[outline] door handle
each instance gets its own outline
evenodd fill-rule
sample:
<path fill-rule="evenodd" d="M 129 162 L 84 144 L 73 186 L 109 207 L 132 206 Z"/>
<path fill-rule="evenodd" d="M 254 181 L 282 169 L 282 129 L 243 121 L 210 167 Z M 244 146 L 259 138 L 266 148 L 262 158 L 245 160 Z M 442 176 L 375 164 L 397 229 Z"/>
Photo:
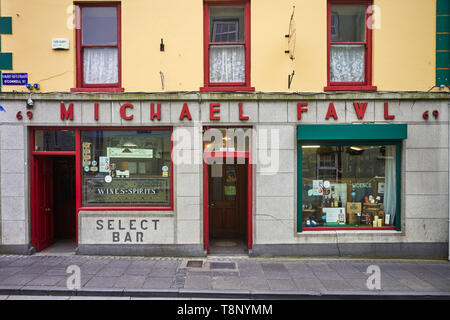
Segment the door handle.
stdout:
<path fill-rule="evenodd" d="M 216 204 L 212 203 L 208 206 L 211 208 L 215 206 L 215 205 Z"/>

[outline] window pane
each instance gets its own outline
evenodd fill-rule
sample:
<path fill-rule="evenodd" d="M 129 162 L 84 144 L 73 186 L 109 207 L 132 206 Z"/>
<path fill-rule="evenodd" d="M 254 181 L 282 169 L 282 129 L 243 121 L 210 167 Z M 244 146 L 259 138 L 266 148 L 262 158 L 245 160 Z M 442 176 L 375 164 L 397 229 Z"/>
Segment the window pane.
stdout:
<path fill-rule="evenodd" d="M 35 144 L 35 151 L 75 151 L 75 132 L 66 130 L 36 130 L 34 134 Z"/>
<path fill-rule="evenodd" d="M 345 145 L 347 146 L 302 146 L 302 171 L 303 227 L 310 227 L 320 226 L 325 227 L 368 227 L 393 226 L 395 222 L 396 208 L 396 146 L 375 145 L 371 146 Z"/>
<path fill-rule="evenodd" d="M 84 48 L 84 56 L 83 60 L 84 70 L 84 84 L 114 84 L 118 83 L 118 48 Z"/>
<path fill-rule="evenodd" d="M 330 50 L 330 82 L 365 82 L 365 49 L 364 45 L 331 45 Z"/>
<path fill-rule="evenodd" d="M 227 150 L 231 152 L 250 152 L 250 146 L 252 130 L 251 128 L 231 128 L 227 130 L 227 138 L 228 146 Z"/>
<path fill-rule="evenodd" d="M 104 131 L 82 131 L 82 168 L 83 172 L 82 187 L 82 193 L 83 205 L 90 206 L 170 206 L 170 186 L 171 167 L 170 130 L 112 131 L 106 130 Z"/>
<path fill-rule="evenodd" d="M 252 128 L 211 128 L 206 130 L 204 134 L 204 152 L 249 152 L 252 133 Z"/>
<path fill-rule="evenodd" d="M 227 46 L 211 46 L 210 51 L 210 82 L 214 83 L 233 82 L 245 82 L 245 49 L 243 45 L 229 45 Z"/>
<path fill-rule="evenodd" d="M 84 7 L 82 10 L 82 41 L 84 45 L 117 45 L 117 7 Z"/>
<path fill-rule="evenodd" d="M 366 5 L 331 5 L 331 24 L 330 26 L 331 42 L 365 42 L 366 20 Z"/>
<path fill-rule="evenodd" d="M 243 42 L 245 37 L 244 32 L 245 28 L 244 27 L 245 16 L 244 11 L 244 7 L 220 7 L 214 6 L 210 8 L 210 38 L 211 42 Z"/>

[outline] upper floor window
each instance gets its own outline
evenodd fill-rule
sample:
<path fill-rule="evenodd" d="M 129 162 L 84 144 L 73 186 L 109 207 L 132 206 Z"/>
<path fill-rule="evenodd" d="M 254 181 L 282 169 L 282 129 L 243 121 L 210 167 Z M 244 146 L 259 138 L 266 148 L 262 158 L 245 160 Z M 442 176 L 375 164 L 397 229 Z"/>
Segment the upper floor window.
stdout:
<path fill-rule="evenodd" d="M 98 3 L 96 4 L 88 3 L 86 4 L 80 4 L 77 12 L 79 15 L 79 25 L 77 29 L 77 88 L 72 91 L 121 91 L 121 42 L 120 3 Z"/>
<path fill-rule="evenodd" d="M 204 19 L 205 23 L 204 40 L 204 64 L 205 68 L 204 73 L 204 80 L 205 86 L 200 90 L 209 91 L 251 91 L 255 89 L 250 87 L 250 4 L 248 1 L 222 2 L 206 2 L 204 6 Z"/>
<path fill-rule="evenodd" d="M 369 8 L 371 1 L 365 0 L 356 1 L 336 0 L 329 0 L 328 5 L 328 37 L 328 85 L 324 91 L 353 90 L 377 90 L 372 85 L 372 31 L 368 23 L 371 14 Z"/>

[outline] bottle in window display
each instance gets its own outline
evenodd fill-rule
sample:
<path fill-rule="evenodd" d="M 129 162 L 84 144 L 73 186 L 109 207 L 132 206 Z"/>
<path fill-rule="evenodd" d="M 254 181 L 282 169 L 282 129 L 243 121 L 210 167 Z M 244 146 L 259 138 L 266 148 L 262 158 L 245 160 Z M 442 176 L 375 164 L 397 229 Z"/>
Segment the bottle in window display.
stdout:
<path fill-rule="evenodd" d="M 341 196 L 339 196 L 338 205 L 338 207 L 342 207 L 342 201 Z"/>
<path fill-rule="evenodd" d="M 345 224 L 345 216 L 341 208 L 340 211 L 340 212 L 338 216 L 338 220 L 339 224 Z"/>

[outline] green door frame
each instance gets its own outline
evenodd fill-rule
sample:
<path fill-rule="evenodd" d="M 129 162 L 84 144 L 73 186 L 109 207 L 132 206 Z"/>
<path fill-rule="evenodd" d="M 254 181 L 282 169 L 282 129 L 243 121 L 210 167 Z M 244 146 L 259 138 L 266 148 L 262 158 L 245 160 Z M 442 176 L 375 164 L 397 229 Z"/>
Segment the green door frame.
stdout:
<path fill-rule="evenodd" d="M 396 145 L 396 172 L 397 176 L 396 183 L 396 191 L 398 200 L 396 204 L 396 230 L 401 232 L 401 176 L 402 154 L 402 143 L 407 137 L 407 124 L 349 124 L 333 125 L 321 124 L 319 125 L 298 125 L 297 130 L 297 228 L 297 232 L 302 232 L 302 207 L 303 203 L 302 172 L 302 145 L 320 144 L 321 145 L 336 145 L 338 146 L 351 144 L 366 145 L 380 144 L 381 145 Z"/>

